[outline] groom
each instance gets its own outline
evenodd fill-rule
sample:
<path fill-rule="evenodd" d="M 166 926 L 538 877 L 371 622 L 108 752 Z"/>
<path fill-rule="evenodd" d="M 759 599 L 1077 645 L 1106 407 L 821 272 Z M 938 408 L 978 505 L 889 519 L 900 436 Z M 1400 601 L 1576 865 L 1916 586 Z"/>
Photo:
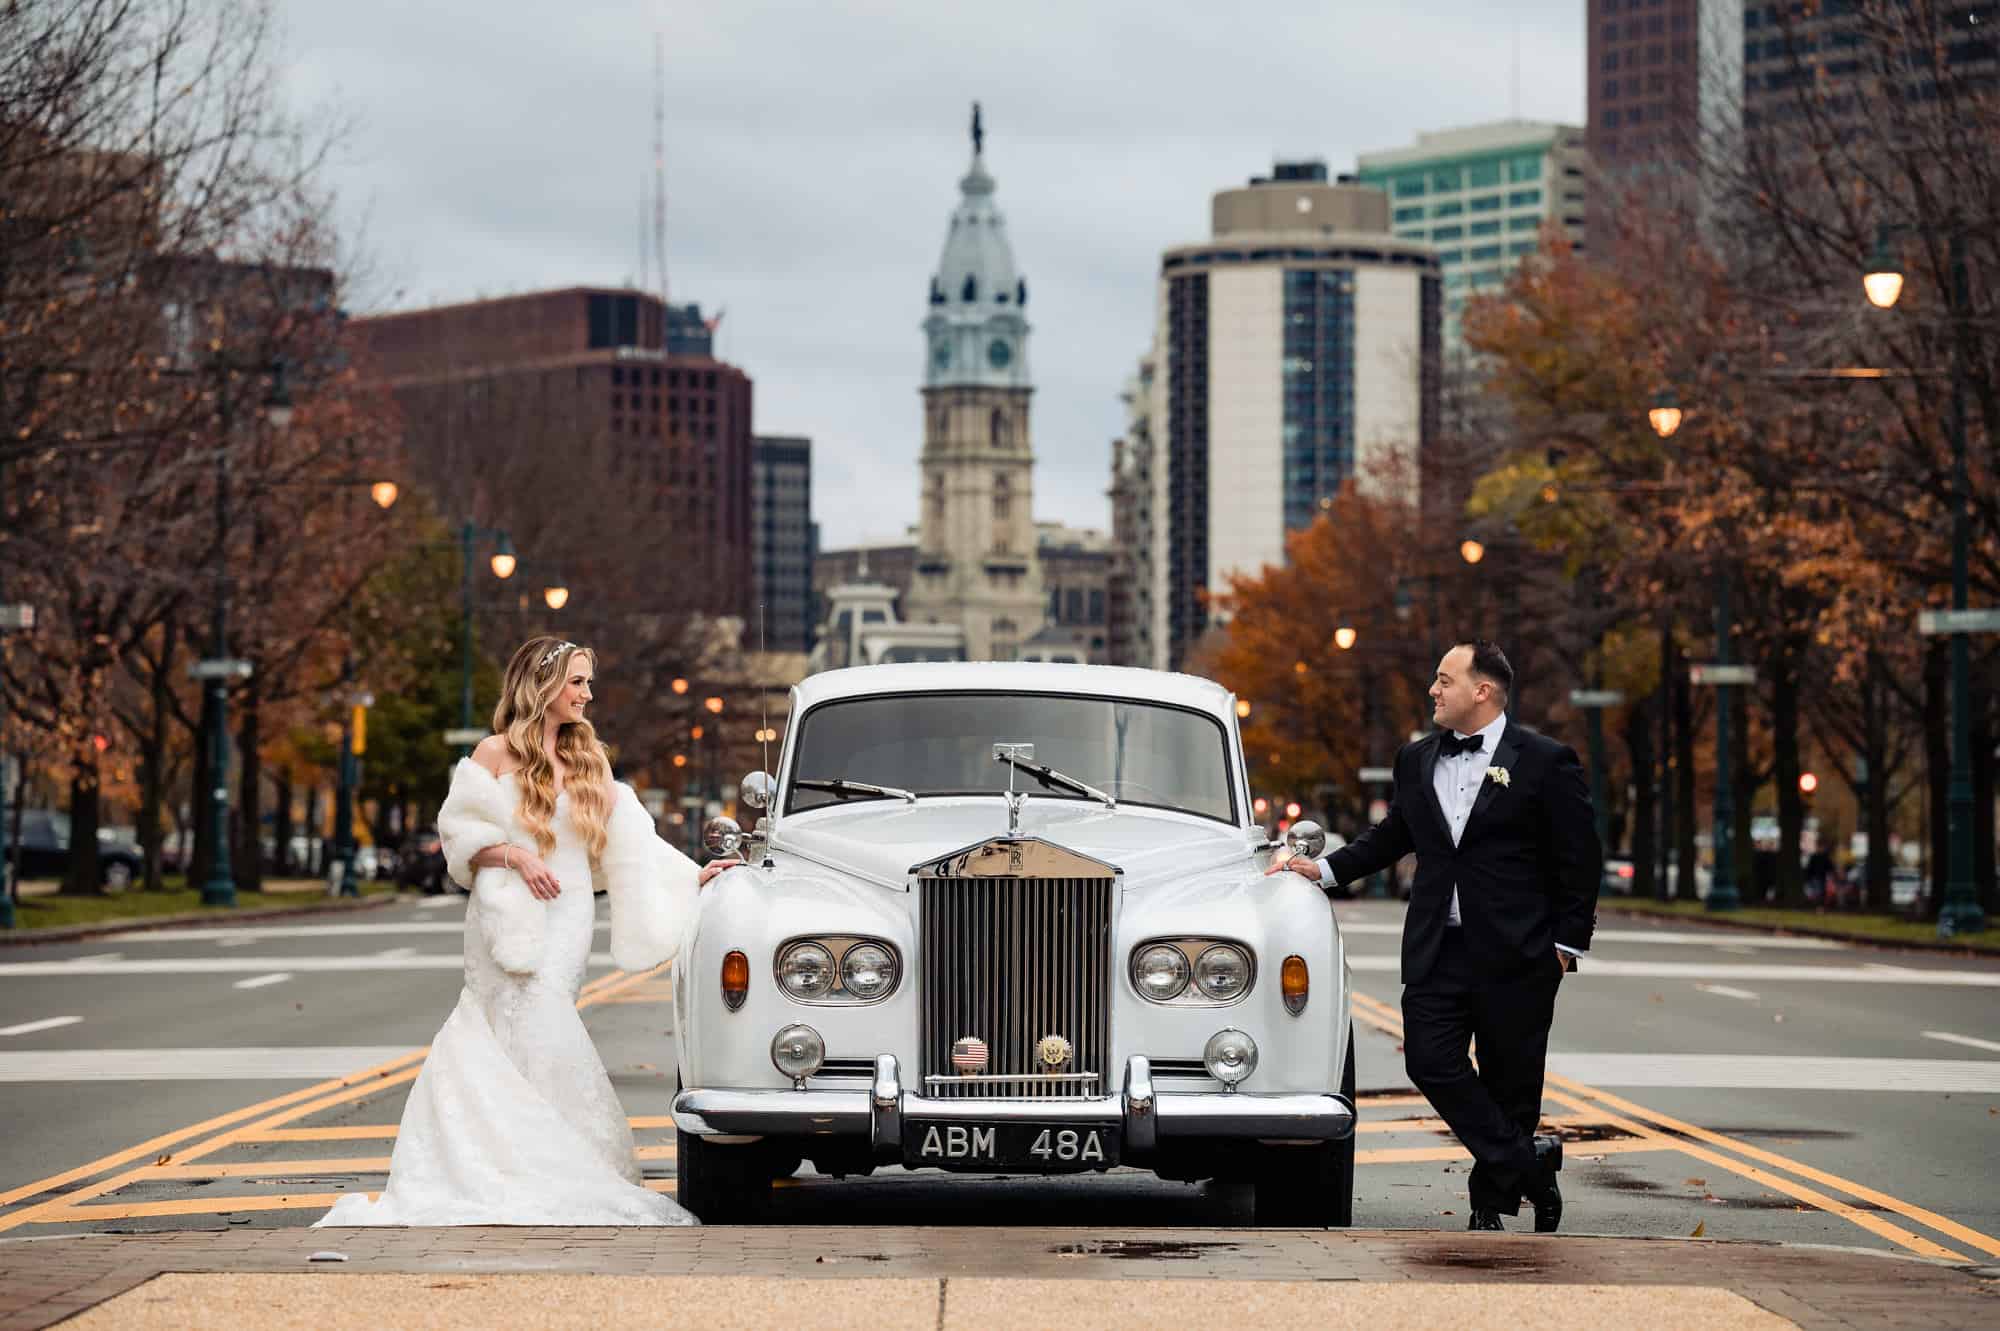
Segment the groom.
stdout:
<path fill-rule="evenodd" d="M 1501 1214 L 1516 1215 L 1523 1198 L 1534 1207 L 1537 1232 L 1554 1232 L 1561 1218 L 1561 1139 L 1537 1136 L 1547 1042 L 1559 981 L 1591 939 L 1603 858 L 1584 774 L 1574 750 L 1508 721 L 1505 712 L 1514 670 L 1496 644 L 1478 641 L 1457 644 L 1442 658 L 1429 692 L 1439 730 L 1405 746 L 1396 757 L 1389 814 L 1350 844 L 1321 860 L 1279 860 L 1270 872 L 1289 869 L 1326 886 L 1353 882 L 1415 853 L 1417 865 L 1402 938 L 1404 1044 L 1407 1072 L 1476 1160 L 1469 1179 L 1470 1229 L 1499 1230 Z M 1467 1055 L 1476 1040 L 1477 1071 Z"/>

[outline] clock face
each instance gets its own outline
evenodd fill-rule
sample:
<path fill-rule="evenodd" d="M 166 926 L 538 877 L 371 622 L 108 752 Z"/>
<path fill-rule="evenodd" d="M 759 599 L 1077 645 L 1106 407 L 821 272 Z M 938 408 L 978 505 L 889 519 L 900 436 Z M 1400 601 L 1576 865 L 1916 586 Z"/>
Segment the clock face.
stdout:
<path fill-rule="evenodd" d="M 987 352 L 990 364 L 996 369 L 1005 369 L 1011 361 L 1011 348 L 1005 340 L 995 339 L 989 345 Z"/>
<path fill-rule="evenodd" d="M 951 361 L 950 344 L 942 339 L 933 344 L 932 358 L 935 367 L 942 370 L 948 367 Z"/>

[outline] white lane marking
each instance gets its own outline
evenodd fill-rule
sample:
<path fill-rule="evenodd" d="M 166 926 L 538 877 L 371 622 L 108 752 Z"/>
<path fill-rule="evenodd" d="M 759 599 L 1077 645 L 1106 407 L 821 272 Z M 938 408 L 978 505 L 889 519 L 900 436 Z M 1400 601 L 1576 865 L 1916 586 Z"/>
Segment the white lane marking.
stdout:
<path fill-rule="evenodd" d="M 1852 946 L 1838 941 L 1811 937 L 1753 937 L 1747 940 L 1739 933 L 1610 929 L 1598 929 L 1593 934 L 1593 943 L 1622 943 L 1679 946 L 1706 946 L 1731 949 L 1820 951 L 1840 950 Z M 1400 936 L 1403 930 L 1402 924 L 1344 920 L 1340 924 L 1342 934 Z"/>
<path fill-rule="evenodd" d="M 1597 1086 L 1824 1091 L 1875 1091 L 1984 1094 L 2000 1092 L 2000 1061 L 1961 1059 L 1914 1059 L 1744 1055 L 1583 1053 L 1551 1053 L 1547 1059 L 1550 1072 Z"/>
<path fill-rule="evenodd" d="M 442 895 L 434 897 L 427 898 L 416 903 L 416 908 L 428 910 L 444 909 L 463 904 L 466 898 L 455 895 Z"/>
<path fill-rule="evenodd" d="M 249 926 L 193 929 L 176 931 L 164 930 L 117 936 L 116 940 L 127 943 L 180 944 L 214 941 L 221 946 L 239 946 L 245 943 L 272 940 L 326 938 L 363 938 L 395 934 L 463 935 L 464 922 L 423 920 L 398 923 L 386 923 L 257 927 Z M 595 926 L 599 931 L 609 930 L 607 919 L 595 921 Z"/>
<path fill-rule="evenodd" d="M 347 972 L 461 969 L 465 962 L 461 952 L 420 954 L 396 959 L 374 955 L 327 957 L 279 957 L 269 956 L 142 959 L 100 963 L 54 962 L 0 963 L 0 979 L 49 976 L 223 974 L 259 974 L 283 968 L 293 972 Z M 614 963 L 609 952 L 592 952 L 587 961 L 591 967 L 611 967 Z M 1392 959 L 1384 969 L 1395 969 Z"/>
<path fill-rule="evenodd" d="M 124 955 L 122 952 L 107 952 L 109 953 L 91 954 L 69 959 L 74 962 L 93 962 L 100 963 L 121 961 Z"/>
<path fill-rule="evenodd" d="M 411 1046 L 360 1047 L 124 1049 L 0 1052 L 0 1082 L 75 1082 L 128 1080 L 319 1080 L 349 1074 L 411 1053 Z"/>
<path fill-rule="evenodd" d="M 84 1018 L 72 1015 L 48 1018 L 0 1028 L 0 1036 L 11 1036 L 24 1035 L 80 1023 Z"/>
<path fill-rule="evenodd" d="M 1695 986 L 1698 990 L 1723 996 L 1745 1000 L 1757 1000 L 1760 996 L 1754 992 L 1730 986 L 1705 983 L 1699 983 Z"/>
<path fill-rule="evenodd" d="M 387 960 L 395 960 L 417 955 L 416 948 L 404 946 L 384 950 L 377 954 L 381 958 Z"/>
<path fill-rule="evenodd" d="M 1925 1031 L 1921 1034 L 1926 1038 L 1965 1046 L 1993 1052 L 2000 1052 L 2000 1042 L 1970 1037 L 1942 1031 Z"/>
<path fill-rule="evenodd" d="M 1947 987 L 2000 988 L 2000 971 L 1944 970 L 1888 970 L 1808 964 L 1794 965 L 1740 963 L 1701 963 L 1609 960 L 1586 954 L 1571 982 L 1631 978 L 1731 981 L 1854 983 Z M 1353 971 L 1395 973 L 1400 967 L 1398 957 L 1350 955 L 1349 963 Z"/>
<path fill-rule="evenodd" d="M 232 988 L 247 990 L 260 988 L 289 981 L 293 976 L 287 972 L 276 972 L 236 981 Z"/>

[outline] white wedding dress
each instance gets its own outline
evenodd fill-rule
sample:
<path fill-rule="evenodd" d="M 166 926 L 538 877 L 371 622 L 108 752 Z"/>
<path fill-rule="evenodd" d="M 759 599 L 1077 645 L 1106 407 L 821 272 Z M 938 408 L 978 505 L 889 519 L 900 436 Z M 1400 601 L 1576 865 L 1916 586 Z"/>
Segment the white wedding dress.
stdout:
<path fill-rule="evenodd" d="M 511 974 L 496 963 L 482 912 L 486 873 L 468 904 L 464 940 L 464 986 L 456 1007 L 436 1037 L 408 1097 L 382 1194 L 344 1196 L 317 1226 L 602 1225 L 695 1225 L 700 1221 L 670 1199 L 643 1187 L 628 1121 L 575 1005 L 592 945 L 595 912 L 590 858 L 569 821 L 566 793 L 559 796 L 553 825 L 556 847 L 544 860 L 562 885 L 561 895 L 547 903 L 533 974 Z M 499 779 L 511 809 L 519 805 L 510 775 Z"/>

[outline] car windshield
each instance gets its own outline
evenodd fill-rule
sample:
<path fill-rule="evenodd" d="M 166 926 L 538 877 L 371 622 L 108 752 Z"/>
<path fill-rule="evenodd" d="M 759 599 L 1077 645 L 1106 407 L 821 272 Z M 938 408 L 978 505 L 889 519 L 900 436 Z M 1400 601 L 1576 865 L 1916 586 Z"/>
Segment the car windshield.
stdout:
<path fill-rule="evenodd" d="M 1033 762 L 1105 791 L 1120 801 L 1179 810 L 1231 823 L 1237 821 L 1225 730 L 1214 718 L 1181 708 L 1116 699 L 1037 694 L 945 693 L 861 697 L 822 704 L 804 715 L 795 745 L 787 813 L 883 797 L 802 786 L 801 782 L 830 783 L 836 779 L 906 789 L 919 795 L 999 794 L 1008 788 L 1009 768 L 992 757 L 994 743 L 1033 743 Z M 1088 800 L 1061 788 L 1045 789 L 1028 772 L 1015 772 L 1013 786 L 1038 798 Z"/>

